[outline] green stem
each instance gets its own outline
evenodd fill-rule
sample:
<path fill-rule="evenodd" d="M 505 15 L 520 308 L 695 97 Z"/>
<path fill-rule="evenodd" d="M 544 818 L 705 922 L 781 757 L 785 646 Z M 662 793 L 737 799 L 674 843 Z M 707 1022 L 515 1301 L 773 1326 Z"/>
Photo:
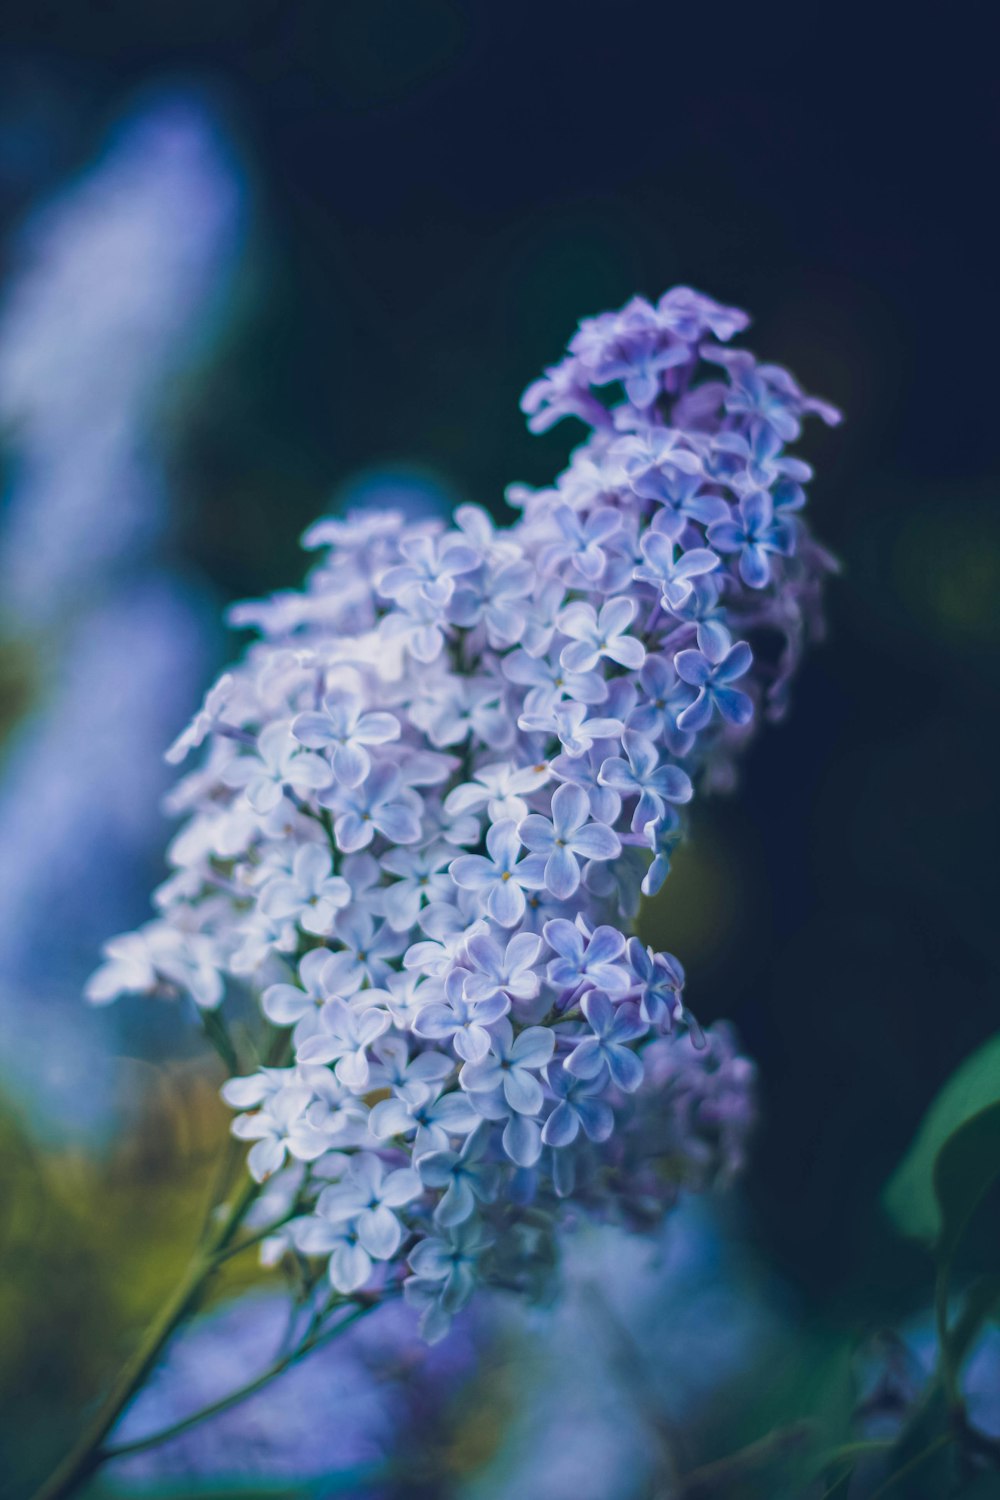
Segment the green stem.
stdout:
<path fill-rule="evenodd" d="M 259 1191 L 259 1185 L 248 1176 L 220 1225 L 195 1254 L 182 1280 L 152 1322 L 138 1348 L 121 1370 L 104 1400 L 74 1446 L 34 1495 L 34 1500 L 61 1500 L 72 1493 L 98 1469 L 108 1456 L 104 1441 L 144 1383 L 176 1329 L 197 1305 Z"/>
<path fill-rule="evenodd" d="M 872 1495 L 871 1500 L 878 1500 L 912 1473 L 937 1452 L 955 1441 L 954 1433 L 948 1432 L 941 1435 L 914 1456 L 898 1470 L 893 1473 Z"/>
<path fill-rule="evenodd" d="M 765 1468 L 788 1457 L 812 1439 L 815 1431 L 814 1424 L 808 1421 L 802 1421 L 789 1427 L 775 1430 L 738 1451 L 683 1475 L 672 1493 L 674 1500 L 703 1500 L 759 1469 Z"/>
<path fill-rule="evenodd" d="M 373 1299 L 356 1305 L 352 1313 L 333 1327 L 325 1329 L 321 1335 L 308 1337 L 294 1350 L 276 1360 L 260 1375 L 235 1391 L 193 1414 L 149 1436 L 102 1450 L 102 1462 L 135 1454 L 164 1443 L 208 1419 L 236 1406 L 264 1387 L 275 1378 L 321 1345 L 339 1335 L 377 1304 Z"/>

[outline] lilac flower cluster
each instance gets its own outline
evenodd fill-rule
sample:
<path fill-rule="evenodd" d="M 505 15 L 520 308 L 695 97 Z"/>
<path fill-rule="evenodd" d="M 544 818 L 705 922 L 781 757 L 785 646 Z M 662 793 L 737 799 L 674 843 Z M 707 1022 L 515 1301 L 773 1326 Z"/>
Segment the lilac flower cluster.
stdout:
<path fill-rule="evenodd" d="M 555 1259 L 556 1229 L 572 1202 L 601 1216 L 648 1224 L 685 1185 L 701 1186 L 738 1167 L 751 1112 L 752 1070 L 720 1030 L 704 1045 L 685 1007 L 682 964 L 628 934 L 642 897 L 660 889 L 696 782 L 719 782 L 763 710 L 779 710 L 829 563 L 801 521 L 809 466 L 784 452 L 809 412 L 836 419 L 782 371 L 724 346 L 746 318 L 684 287 L 583 323 L 566 356 L 523 399 L 536 429 L 573 414 L 593 429 L 552 489 L 510 492 L 521 518 L 501 529 L 477 506 L 460 506 L 453 527 L 364 512 L 318 522 L 304 540 L 323 555 L 303 591 L 237 607 L 232 618 L 264 636 L 218 684 L 169 755 L 177 761 L 207 742 L 202 764 L 179 784 L 171 805 L 188 820 L 170 849 L 174 872 L 157 894 L 160 916 L 141 931 L 113 941 L 89 991 L 100 1002 L 126 990 L 183 990 L 211 1010 L 238 986 L 252 991 L 289 1053 L 225 1084 L 237 1136 L 250 1142 L 249 1166 L 281 1222 L 266 1251 L 322 1258 L 340 1295 L 404 1281 L 429 1338 L 437 1338 L 480 1280 L 532 1287 Z"/>

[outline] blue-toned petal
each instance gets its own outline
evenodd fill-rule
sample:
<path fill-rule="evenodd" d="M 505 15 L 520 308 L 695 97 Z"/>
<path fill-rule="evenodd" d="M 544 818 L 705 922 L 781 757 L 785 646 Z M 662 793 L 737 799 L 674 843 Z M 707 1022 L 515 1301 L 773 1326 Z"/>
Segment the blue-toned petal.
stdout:
<path fill-rule="evenodd" d="M 751 697 L 736 689 L 724 687 L 715 690 L 715 699 L 722 716 L 734 725 L 741 726 L 749 722 L 753 715 L 753 703 Z"/>

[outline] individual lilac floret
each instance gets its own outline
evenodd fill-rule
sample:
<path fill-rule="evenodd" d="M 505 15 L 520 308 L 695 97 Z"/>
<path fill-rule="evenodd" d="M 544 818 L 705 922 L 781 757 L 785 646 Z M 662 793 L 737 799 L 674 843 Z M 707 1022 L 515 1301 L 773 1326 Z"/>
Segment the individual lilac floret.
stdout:
<path fill-rule="evenodd" d="M 324 696 L 321 713 L 302 713 L 292 723 L 292 732 L 296 739 L 311 749 L 325 749 L 330 751 L 334 776 L 341 785 L 352 788 L 364 781 L 371 769 L 371 758 L 366 747 L 391 741 L 400 737 L 399 721 L 389 713 L 365 712 L 363 699 L 360 694 L 341 690 Z"/>
<path fill-rule="evenodd" d="M 701 639 L 702 649 L 691 649 L 679 652 L 675 660 L 676 671 L 683 680 L 698 689 L 696 700 L 678 715 L 678 728 L 695 732 L 705 729 L 716 710 L 728 722 L 738 726 L 748 723 L 753 713 L 753 701 L 747 694 L 729 685 L 747 674 L 753 661 L 750 645 L 745 640 L 732 645 L 728 637 L 724 641 L 713 636 Z"/>
<path fill-rule="evenodd" d="M 420 1158 L 418 1168 L 421 1179 L 428 1188 L 445 1190 L 434 1212 L 435 1221 L 446 1229 L 470 1219 L 479 1203 L 488 1204 L 496 1200 L 501 1178 L 499 1165 L 483 1161 L 490 1139 L 489 1125 L 484 1120 L 458 1151 L 451 1150 L 428 1153 Z"/>
<path fill-rule="evenodd" d="M 600 783 L 611 788 L 624 798 L 638 797 L 631 820 L 632 832 L 641 832 L 664 816 L 666 803 L 686 803 L 694 795 L 689 775 L 677 766 L 661 762 L 654 744 L 639 734 L 627 731 L 623 737 L 627 759 L 611 756 L 602 765 L 599 777 Z"/>
<path fill-rule="evenodd" d="M 586 793 L 579 787 L 566 782 L 555 791 L 551 800 L 551 820 L 539 814 L 529 814 L 519 826 L 518 833 L 522 842 L 533 854 L 545 857 L 544 886 L 559 900 L 568 900 L 578 888 L 581 876 L 579 860 L 609 860 L 617 856 L 621 849 L 620 839 L 611 829 L 600 823 L 590 821 L 590 806 Z"/>
<path fill-rule="evenodd" d="M 646 652 L 640 641 L 626 633 L 636 614 L 636 602 L 626 596 L 609 600 L 596 615 L 592 606 L 581 603 L 568 605 L 559 618 L 559 628 L 572 642 L 563 648 L 560 659 L 562 666 L 573 672 L 587 672 L 596 667 L 603 657 L 633 670 L 641 667 Z"/>
<path fill-rule="evenodd" d="M 317 844 L 308 844 L 296 851 L 290 876 L 285 878 L 278 877 L 268 883 L 261 894 L 260 908 L 267 916 L 279 920 L 295 919 L 303 930 L 317 935 L 330 932 L 337 912 L 350 903 L 352 890 L 345 879 L 332 873 L 333 863 L 330 851 Z"/>
<path fill-rule="evenodd" d="M 625 961 L 626 941 L 619 929 L 609 926 L 600 926 L 588 936 L 581 924 L 562 919 L 556 919 L 546 924 L 544 934 L 547 944 L 558 956 L 548 964 L 547 976 L 551 984 L 561 991 L 580 992 L 588 988 L 598 988 L 613 998 L 622 998 L 631 987 L 631 978 Z"/>
<path fill-rule="evenodd" d="M 464 1064 L 460 1076 L 461 1086 L 471 1093 L 486 1093 L 502 1088 L 507 1103 L 516 1113 L 532 1116 L 538 1115 L 545 1097 L 535 1073 L 550 1061 L 554 1049 L 555 1039 L 553 1032 L 545 1027 L 529 1027 L 515 1038 L 510 1021 L 505 1018 L 494 1024 L 489 1056 L 478 1062 Z"/>
<path fill-rule="evenodd" d="M 111 943 L 88 992 L 100 1004 L 124 992 L 189 996 L 222 1045 L 235 1007 L 234 1051 L 274 1060 L 224 1085 L 260 1196 L 264 1260 L 323 1290 L 335 1310 L 405 1292 L 433 1341 L 481 1282 L 546 1292 L 566 1221 L 584 1214 L 650 1228 L 680 1191 L 727 1179 L 742 1164 L 753 1119 L 753 1070 L 721 1026 L 702 1034 L 685 1003 L 683 966 L 630 935 L 642 898 L 661 889 L 696 789 L 725 785 L 762 704 L 774 716 L 817 620 L 823 575 L 832 566 L 802 517 L 811 469 L 787 448 L 810 414 L 833 415 L 780 370 L 727 345 L 746 317 L 686 287 L 651 300 L 583 321 L 566 354 L 523 398 L 537 431 L 570 414 L 591 430 L 550 488 L 511 487 L 518 520 L 502 528 L 477 506 L 460 506 L 453 523 L 362 511 L 318 523 L 306 537 L 319 556 L 303 590 L 241 607 L 236 616 L 262 633 L 177 740 L 174 755 L 202 749 L 171 801 L 186 823 L 171 849 L 154 922 Z"/>
<path fill-rule="evenodd" d="M 634 571 L 634 578 L 659 586 L 664 604 L 671 610 L 676 610 L 684 604 L 692 592 L 692 580 L 717 568 L 720 561 L 716 553 L 707 548 L 694 548 L 687 551 L 678 552 L 672 539 L 662 531 L 651 530 L 642 538 L 641 547 L 644 563 Z"/>
<path fill-rule="evenodd" d="M 292 736 L 287 722 L 279 722 L 270 725 L 260 733 L 256 756 L 239 758 L 230 762 L 223 771 L 223 781 L 227 787 L 245 787 L 248 802 L 256 813 L 265 814 L 274 811 L 280 803 L 286 787 L 299 794 L 309 793 L 329 784 L 333 776 L 329 764 L 319 756 L 305 751 Z"/>
<path fill-rule="evenodd" d="M 645 1034 L 648 1028 L 635 1007 L 627 1003 L 614 1007 L 605 994 L 593 990 L 580 1002 L 594 1034 L 580 1042 L 566 1060 L 565 1068 L 573 1076 L 584 1079 L 596 1078 L 605 1066 L 613 1082 L 626 1092 L 634 1092 L 640 1085 L 643 1075 L 642 1060 L 629 1045 Z"/>
<path fill-rule="evenodd" d="M 794 546 L 794 537 L 787 522 L 775 518 L 772 495 L 766 490 L 756 490 L 740 498 L 735 518 L 715 520 L 708 528 L 708 538 L 712 546 L 722 553 L 738 553 L 738 565 L 741 578 L 752 589 L 762 589 L 769 582 L 771 574 L 769 554 L 790 555 Z"/>
<path fill-rule="evenodd" d="M 536 889 L 545 884 L 541 861 L 536 857 L 517 861 L 523 844 L 513 819 L 493 824 L 486 837 L 487 856 L 470 855 L 457 858 L 449 868 L 457 886 L 474 892 L 482 899 L 491 917 L 503 927 L 510 928 L 522 920 L 525 909 L 524 889 Z"/>

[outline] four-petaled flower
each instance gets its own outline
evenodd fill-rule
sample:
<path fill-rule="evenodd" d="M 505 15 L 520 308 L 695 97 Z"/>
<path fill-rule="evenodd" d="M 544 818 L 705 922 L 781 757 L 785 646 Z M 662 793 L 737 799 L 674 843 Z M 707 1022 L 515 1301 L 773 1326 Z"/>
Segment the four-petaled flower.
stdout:
<path fill-rule="evenodd" d="M 666 803 L 687 803 L 694 793 L 689 775 L 676 766 L 660 762 L 656 747 L 641 735 L 626 731 L 624 742 L 627 758 L 611 757 L 603 763 L 599 776 L 600 781 L 624 797 L 638 796 L 631 822 L 632 831 L 642 833 L 650 823 L 663 817 Z"/>
<path fill-rule="evenodd" d="M 392 1257 L 402 1240 L 402 1227 L 393 1209 L 407 1205 L 420 1196 L 423 1190 L 419 1174 L 410 1166 L 386 1172 L 382 1161 L 376 1154 L 367 1152 L 354 1156 L 350 1161 L 347 1180 L 323 1190 L 316 1205 L 320 1214 L 334 1224 L 348 1221 L 355 1227 L 360 1245 L 372 1258 L 385 1260 Z"/>
<path fill-rule="evenodd" d="M 641 641 L 626 633 L 636 614 L 636 601 L 625 595 L 608 600 L 597 613 L 592 606 L 582 602 L 571 603 L 561 611 L 558 621 L 559 631 L 572 638 L 560 653 L 561 664 L 568 670 L 576 672 L 590 672 L 603 657 L 635 671 L 644 663 L 645 651 Z"/>
<path fill-rule="evenodd" d="M 434 1212 L 434 1219 L 445 1228 L 464 1222 L 475 1212 L 477 1202 L 490 1203 L 496 1198 L 500 1182 L 500 1167 L 496 1164 L 482 1161 L 489 1141 L 489 1129 L 485 1122 L 468 1136 L 461 1149 L 428 1153 L 420 1158 L 418 1170 L 426 1187 L 445 1190 Z"/>
<path fill-rule="evenodd" d="M 278 807 L 286 786 L 296 793 L 307 793 L 329 785 L 333 774 L 330 764 L 322 757 L 305 750 L 293 736 L 287 720 L 268 725 L 258 737 L 255 754 L 238 756 L 223 769 L 222 778 L 226 785 L 233 788 L 244 788 L 248 802 L 257 814 L 266 815 Z"/>
<path fill-rule="evenodd" d="M 290 877 L 272 879 L 263 887 L 259 901 L 260 908 L 268 917 L 278 920 L 294 919 L 304 931 L 314 934 L 329 934 L 338 912 L 351 901 L 351 888 L 346 880 L 332 873 L 333 865 L 329 848 L 316 844 L 305 844 L 295 852 Z"/>
<path fill-rule="evenodd" d="M 747 673 L 753 661 L 750 645 L 743 640 L 733 645 L 727 633 L 723 637 L 699 635 L 700 649 L 690 649 L 679 652 L 676 658 L 676 670 L 682 679 L 699 690 L 695 700 L 678 715 L 678 728 L 695 732 L 705 728 L 716 709 L 722 718 L 735 725 L 745 725 L 753 715 L 753 700 L 745 693 L 732 687 L 732 683 Z"/>
<path fill-rule="evenodd" d="M 241 1115 L 233 1122 L 232 1131 L 239 1139 L 254 1141 L 247 1159 L 248 1168 L 256 1181 L 262 1182 L 279 1170 L 288 1154 L 301 1161 L 313 1161 L 330 1148 L 327 1135 L 310 1124 L 305 1112 L 314 1095 L 309 1087 L 290 1085 L 273 1092 L 254 1112 Z"/>
<path fill-rule="evenodd" d="M 684 604 L 692 590 L 692 580 L 717 568 L 719 564 L 719 557 L 708 548 L 694 548 L 678 553 L 674 541 L 662 531 L 651 530 L 641 539 L 640 547 L 645 563 L 634 570 L 634 576 L 637 580 L 654 584 L 660 587 L 662 598 L 668 609 L 673 610 Z"/>
<path fill-rule="evenodd" d="M 603 824 L 590 821 L 590 805 L 587 795 L 579 786 L 566 782 L 557 788 L 551 799 L 551 820 L 539 814 L 529 814 L 519 826 L 518 831 L 521 840 L 532 853 L 544 857 L 544 884 L 557 899 L 566 900 L 573 895 L 580 883 L 579 859 L 600 861 L 614 858 L 620 853 L 621 845 L 617 833 Z"/>
<path fill-rule="evenodd" d="M 637 1007 L 627 1001 L 615 1007 L 604 993 L 592 990 L 581 1000 L 582 1007 L 592 1030 L 592 1035 L 581 1041 L 567 1057 L 564 1066 L 571 1075 L 583 1079 L 593 1079 L 606 1066 L 614 1084 L 626 1092 L 634 1092 L 643 1080 L 643 1062 L 630 1045 L 648 1031 L 648 1024 L 642 1020 Z"/>
<path fill-rule="evenodd" d="M 325 1003 L 320 1013 L 320 1029 L 298 1048 L 298 1059 L 304 1063 L 335 1063 L 335 1077 L 348 1088 L 365 1088 L 369 1079 L 369 1062 L 368 1051 L 374 1041 L 389 1028 L 391 1018 L 387 1012 L 376 1007 L 361 1010 L 352 1008 L 337 997 Z"/>
<path fill-rule="evenodd" d="M 487 856 L 471 855 L 461 856 L 451 863 L 450 872 L 458 887 L 476 892 L 485 904 L 490 916 L 502 926 L 513 927 L 522 919 L 525 909 L 524 889 L 538 889 L 544 885 L 543 861 L 531 856 L 518 862 L 518 857 L 522 844 L 514 820 L 505 820 L 492 825 L 486 837 Z"/>
<path fill-rule="evenodd" d="M 489 1054 L 483 1061 L 464 1064 L 459 1076 L 462 1087 L 471 1093 L 481 1093 L 501 1089 L 508 1106 L 518 1114 L 534 1116 L 541 1110 L 544 1094 L 535 1072 L 547 1064 L 552 1057 L 555 1039 L 553 1031 L 541 1026 L 528 1027 L 515 1037 L 510 1021 L 505 1017 L 494 1025 Z"/>
<path fill-rule="evenodd" d="M 341 785 L 351 788 L 358 786 L 371 771 L 371 758 L 366 747 L 399 739 L 400 727 L 397 717 L 387 712 L 366 712 L 361 694 L 342 689 L 327 694 L 322 701 L 323 713 L 307 712 L 298 715 L 292 723 L 292 732 L 296 739 L 313 750 L 326 749 L 331 750 L 331 761 L 335 778 Z"/>
<path fill-rule="evenodd" d="M 770 581 L 771 573 L 769 554 L 789 555 L 793 549 L 794 535 L 788 522 L 775 518 L 772 496 L 769 490 L 755 490 L 741 497 L 737 506 L 737 515 L 714 522 L 708 528 L 708 538 L 713 547 L 724 553 L 739 553 L 738 565 L 741 578 L 751 589 L 762 589 Z"/>
<path fill-rule="evenodd" d="M 411 789 L 403 786 L 399 769 L 391 764 L 375 766 L 365 780 L 357 787 L 336 789 L 326 793 L 321 800 L 332 808 L 335 814 L 334 833 L 338 848 L 345 853 L 359 850 L 368 846 L 377 833 L 397 844 L 416 843 L 421 835 L 420 812 L 420 797 Z"/>

